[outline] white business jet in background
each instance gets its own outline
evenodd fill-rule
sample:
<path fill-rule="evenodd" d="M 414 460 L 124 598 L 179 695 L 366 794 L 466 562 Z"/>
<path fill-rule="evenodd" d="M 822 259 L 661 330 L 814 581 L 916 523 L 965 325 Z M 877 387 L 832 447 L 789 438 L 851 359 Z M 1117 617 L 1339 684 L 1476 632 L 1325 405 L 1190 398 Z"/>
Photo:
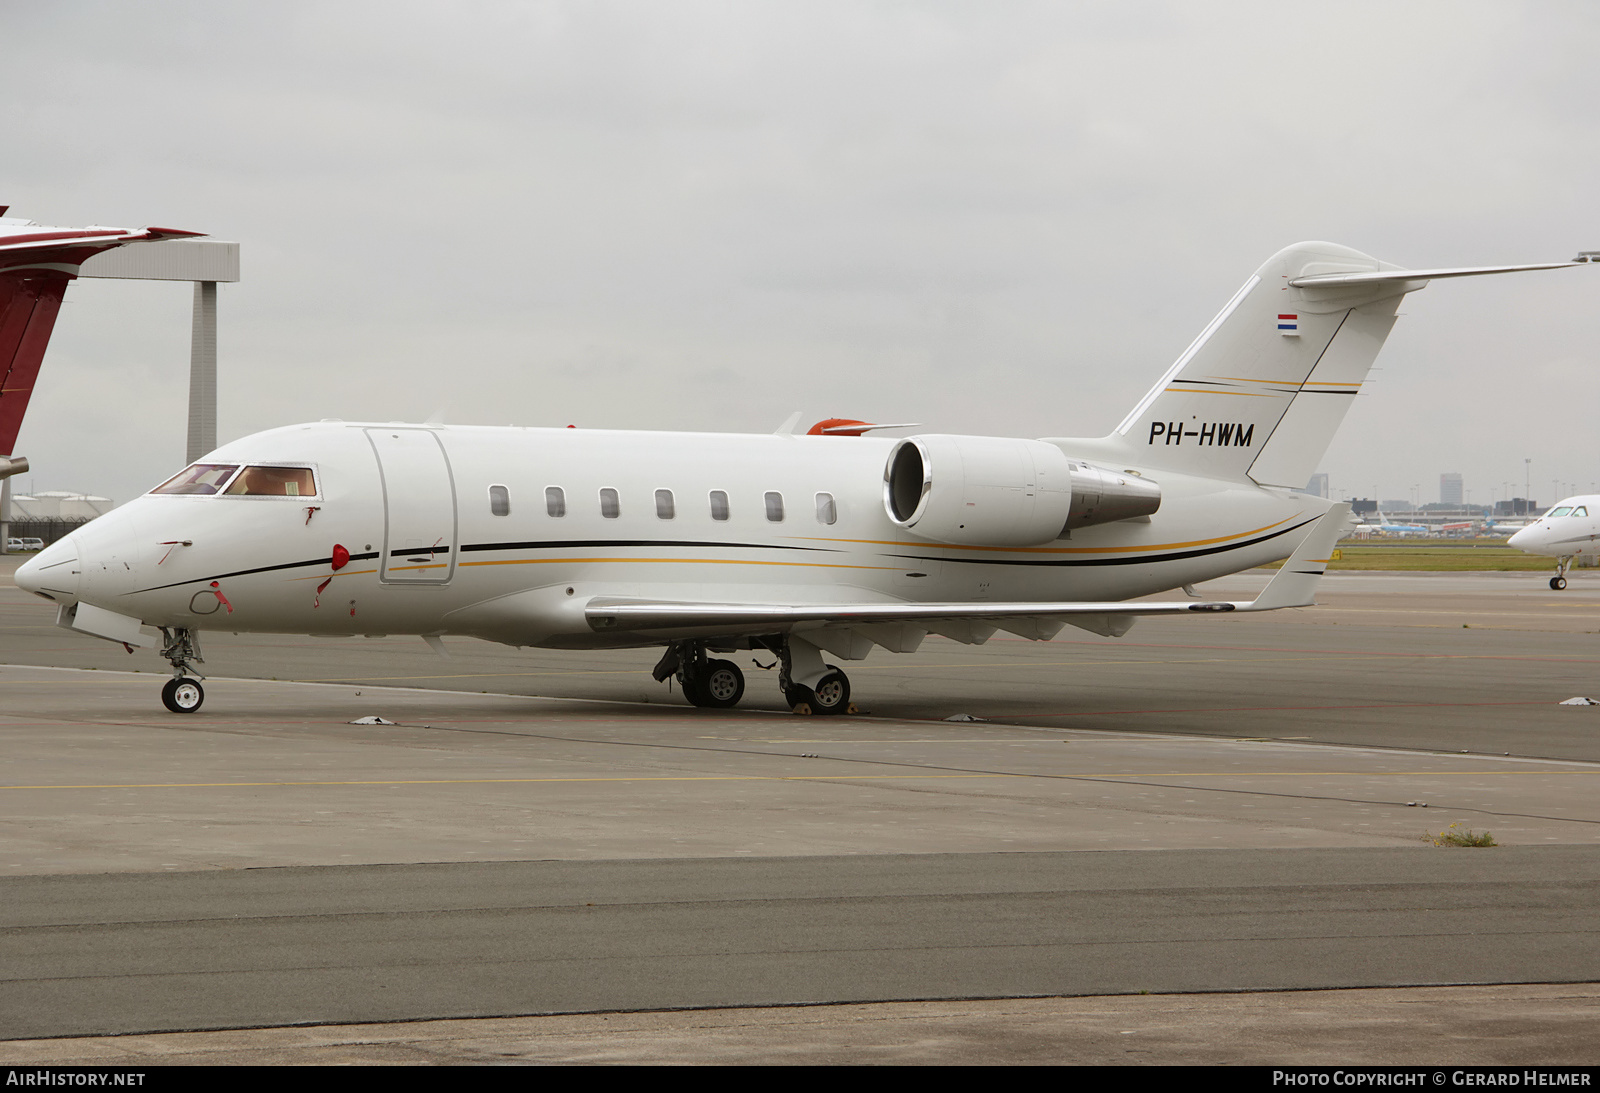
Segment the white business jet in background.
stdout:
<path fill-rule="evenodd" d="M 1600 554 L 1600 495 L 1583 495 L 1566 498 L 1550 508 L 1545 514 L 1510 536 L 1508 544 L 1529 553 L 1551 556 L 1557 558 L 1557 574 L 1548 581 L 1552 590 L 1565 590 L 1567 570 L 1576 558 Z"/>
<path fill-rule="evenodd" d="M 690 703 L 731 708 L 745 691 L 742 670 L 719 654 L 758 649 L 777 654 L 781 691 L 796 712 L 837 713 L 851 709 L 849 678 L 830 660 L 859 661 L 875 647 L 909 654 L 930 633 L 981 644 L 997 630 L 1048 641 L 1067 623 L 1108 637 L 1124 634 L 1140 614 L 1214 615 L 1308 605 L 1335 542 L 1348 526 L 1348 506 L 1293 491 L 1313 473 L 1392 326 L 1400 299 L 1435 278 L 1563 267 L 1573 263 L 1406 271 L 1342 246 L 1310 241 L 1281 250 L 1255 273 L 1113 432 L 1103 438 L 1038 440 L 928 433 L 893 440 L 860 435 L 866 428 L 757 435 L 327 422 L 289 426 L 228 443 L 140 498 L 92 522 L 19 568 L 16 584 L 56 602 L 61 626 L 133 646 L 154 626 L 173 672 L 162 697 L 178 713 L 200 708 L 200 631 L 389 635 L 468 635 L 516 646 L 563 648 L 665 647 L 655 678 L 677 677 Z M 1253 602 L 1123 602 L 1289 557 Z"/>

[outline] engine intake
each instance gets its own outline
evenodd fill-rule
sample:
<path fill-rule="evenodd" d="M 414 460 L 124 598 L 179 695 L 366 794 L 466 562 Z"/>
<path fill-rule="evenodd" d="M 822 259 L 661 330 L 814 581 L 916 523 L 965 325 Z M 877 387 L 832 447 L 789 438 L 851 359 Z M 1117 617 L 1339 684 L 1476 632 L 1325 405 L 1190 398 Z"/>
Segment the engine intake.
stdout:
<path fill-rule="evenodd" d="M 925 538 L 957 545 L 994 546 L 1039 546 L 1061 538 L 1070 529 L 1152 514 L 1160 507 L 1160 486 L 1131 472 L 1117 472 L 1068 458 L 1059 448 L 1045 442 L 1021 439 L 934 434 L 903 438 L 891 452 L 885 468 L 884 496 L 887 513 L 894 524 Z"/>

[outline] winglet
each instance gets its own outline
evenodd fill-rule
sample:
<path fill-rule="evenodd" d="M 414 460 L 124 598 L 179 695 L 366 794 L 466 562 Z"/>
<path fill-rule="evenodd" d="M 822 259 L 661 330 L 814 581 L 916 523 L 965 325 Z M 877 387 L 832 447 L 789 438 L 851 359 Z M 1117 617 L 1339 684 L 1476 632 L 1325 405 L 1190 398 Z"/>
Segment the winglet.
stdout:
<path fill-rule="evenodd" d="M 1335 544 L 1348 531 L 1350 508 L 1349 503 L 1339 502 L 1328 510 L 1254 601 L 1237 609 L 1247 611 L 1258 611 L 1313 605 L 1317 585 L 1325 571 Z"/>

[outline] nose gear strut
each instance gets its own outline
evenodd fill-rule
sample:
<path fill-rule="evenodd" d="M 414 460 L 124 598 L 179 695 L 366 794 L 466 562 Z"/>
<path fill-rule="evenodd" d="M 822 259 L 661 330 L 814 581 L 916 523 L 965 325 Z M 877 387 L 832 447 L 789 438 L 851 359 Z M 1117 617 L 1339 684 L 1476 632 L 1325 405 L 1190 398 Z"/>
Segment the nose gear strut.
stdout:
<path fill-rule="evenodd" d="M 192 713 L 199 709 L 204 700 L 204 691 L 199 681 L 203 676 L 194 665 L 205 663 L 199 648 L 197 633 L 187 627 L 159 627 L 162 637 L 161 655 L 172 665 L 173 677 L 163 688 L 162 695 L 163 704 L 171 711 L 177 713 Z"/>

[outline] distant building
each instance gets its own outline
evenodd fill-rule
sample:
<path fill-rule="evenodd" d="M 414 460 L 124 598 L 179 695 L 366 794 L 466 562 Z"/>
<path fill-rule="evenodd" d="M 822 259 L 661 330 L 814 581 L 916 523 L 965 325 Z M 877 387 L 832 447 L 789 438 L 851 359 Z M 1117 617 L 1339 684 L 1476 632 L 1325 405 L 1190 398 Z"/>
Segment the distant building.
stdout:
<path fill-rule="evenodd" d="M 11 517 L 16 518 L 60 519 L 88 521 L 109 511 L 115 506 L 110 498 L 64 491 L 42 491 L 32 495 L 12 495 Z"/>
<path fill-rule="evenodd" d="M 1464 500 L 1462 475 L 1458 473 L 1446 473 L 1440 475 L 1440 503 L 1459 506 Z"/>
<path fill-rule="evenodd" d="M 1358 517 L 1370 516 L 1377 511 L 1377 502 L 1371 499 L 1351 499 L 1351 512 Z"/>
<path fill-rule="evenodd" d="M 0 514 L 6 524 L 8 536 L 19 538 L 29 537 L 38 538 L 48 545 L 62 538 L 91 520 L 111 510 L 115 504 L 108 498 L 64 491 L 41 491 L 34 495 L 19 494 L 10 496 L 9 513 Z"/>
<path fill-rule="evenodd" d="M 1325 498 L 1329 498 L 1329 477 L 1327 473 L 1320 472 L 1312 475 L 1306 486 L 1301 492 L 1314 496 Z"/>

